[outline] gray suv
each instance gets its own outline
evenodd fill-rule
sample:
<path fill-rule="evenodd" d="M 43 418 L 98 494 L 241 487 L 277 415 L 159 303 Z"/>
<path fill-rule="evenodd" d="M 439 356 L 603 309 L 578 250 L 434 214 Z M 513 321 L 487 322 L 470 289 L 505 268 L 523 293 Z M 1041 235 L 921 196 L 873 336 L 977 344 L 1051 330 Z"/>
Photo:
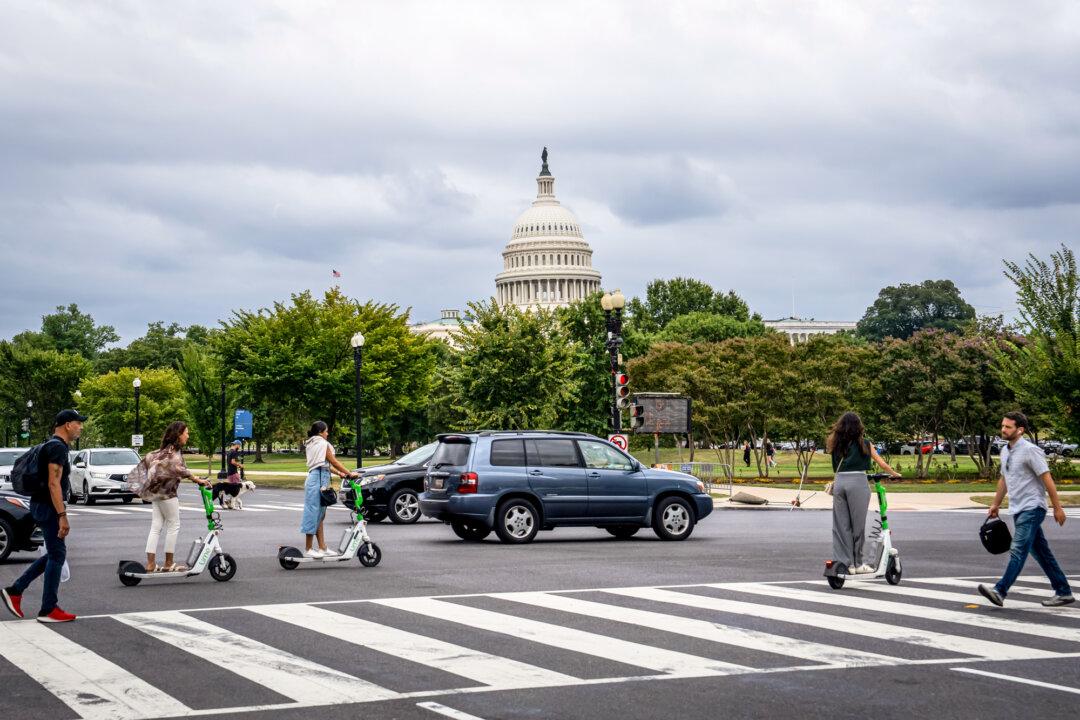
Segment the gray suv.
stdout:
<path fill-rule="evenodd" d="M 644 527 L 650 527 L 663 540 L 684 540 L 690 536 L 695 524 L 713 511 L 713 503 L 702 482 L 688 474 L 648 468 L 603 439 L 584 433 L 544 431 L 482 431 L 439 435 L 437 450 L 428 465 L 424 491 L 419 500 L 421 513 L 451 525 L 457 535 L 467 541 L 483 540 L 493 529 L 504 543 L 529 543 L 540 529 L 549 530 L 559 526 L 596 526 L 623 540 L 632 536 Z"/>

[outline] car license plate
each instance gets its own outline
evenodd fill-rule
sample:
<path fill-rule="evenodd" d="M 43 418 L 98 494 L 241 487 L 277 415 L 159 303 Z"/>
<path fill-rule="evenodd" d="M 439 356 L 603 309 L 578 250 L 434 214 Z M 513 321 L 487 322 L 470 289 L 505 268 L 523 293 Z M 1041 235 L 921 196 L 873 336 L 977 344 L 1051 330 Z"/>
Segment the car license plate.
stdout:
<path fill-rule="evenodd" d="M 429 485 L 430 489 L 437 490 L 443 489 L 444 485 L 444 478 L 440 477 L 431 478 Z"/>

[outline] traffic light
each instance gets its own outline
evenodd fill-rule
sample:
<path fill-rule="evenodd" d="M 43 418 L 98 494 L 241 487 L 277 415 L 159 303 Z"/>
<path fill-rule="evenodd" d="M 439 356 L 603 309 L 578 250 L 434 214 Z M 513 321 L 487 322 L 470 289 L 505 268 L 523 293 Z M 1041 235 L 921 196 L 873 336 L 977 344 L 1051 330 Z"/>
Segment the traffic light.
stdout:
<path fill-rule="evenodd" d="M 645 409 L 644 405 L 638 404 L 630 404 L 629 409 L 630 421 L 632 430 L 637 430 L 643 426 L 645 422 Z"/>
<path fill-rule="evenodd" d="M 21 430 L 25 432 L 29 432 L 29 420 L 28 418 L 24 418 L 21 422 Z"/>
<path fill-rule="evenodd" d="M 615 393 L 617 408 L 625 408 L 629 403 L 629 397 L 630 391 L 628 386 L 629 378 L 627 374 L 623 373 L 615 373 Z"/>

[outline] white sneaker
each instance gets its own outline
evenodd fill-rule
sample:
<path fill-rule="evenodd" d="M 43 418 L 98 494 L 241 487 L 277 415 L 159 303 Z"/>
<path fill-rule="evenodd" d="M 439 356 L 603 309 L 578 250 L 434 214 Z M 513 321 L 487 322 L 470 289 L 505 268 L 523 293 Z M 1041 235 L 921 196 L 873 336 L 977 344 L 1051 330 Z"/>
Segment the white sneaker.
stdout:
<path fill-rule="evenodd" d="M 313 548 L 306 551 L 305 555 L 310 558 L 316 559 L 320 559 L 325 557 L 324 553 L 317 549 Z"/>
<path fill-rule="evenodd" d="M 325 557 L 334 557 L 339 556 L 339 552 L 333 549 L 326 549 L 328 550 L 321 551 Z"/>
<path fill-rule="evenodd" d="M 875 568 L 867 564 L 863 564 L 854 569 L 853 572 L 855 574 L 871 574 L 875 572 Z"/>

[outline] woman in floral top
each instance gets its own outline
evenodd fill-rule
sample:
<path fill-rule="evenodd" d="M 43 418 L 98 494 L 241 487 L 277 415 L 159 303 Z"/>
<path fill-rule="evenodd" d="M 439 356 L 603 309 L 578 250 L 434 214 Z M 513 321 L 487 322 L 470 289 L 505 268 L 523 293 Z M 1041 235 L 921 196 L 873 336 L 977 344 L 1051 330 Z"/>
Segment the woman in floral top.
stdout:
<path fill-rule="evenodd" d="M 143 461 L 147 469 L 147 479 L 140 494 L 142 499 L 152 501 L 153 511 L 152 523 L 146 546 L 147 559 L 146 572 L 182 572 L 189 569 L 184 565 L 174 563 L 174 553 L 179 531 L 180 506 L 178 496 L 178 488 L 181 481 L 187 479 L 201 485 L 211 486 L 206 479 L 198 478 L 187 468 L 182 455 L 182 449 L 189 437 L 188 427 L 184 422 L 176 421 L 167 426 L 159 449 L 149 453 Z M 163 525 L 166 532 L 164 565 L 159 567 L 156 562 L 156 552 Z"/>

